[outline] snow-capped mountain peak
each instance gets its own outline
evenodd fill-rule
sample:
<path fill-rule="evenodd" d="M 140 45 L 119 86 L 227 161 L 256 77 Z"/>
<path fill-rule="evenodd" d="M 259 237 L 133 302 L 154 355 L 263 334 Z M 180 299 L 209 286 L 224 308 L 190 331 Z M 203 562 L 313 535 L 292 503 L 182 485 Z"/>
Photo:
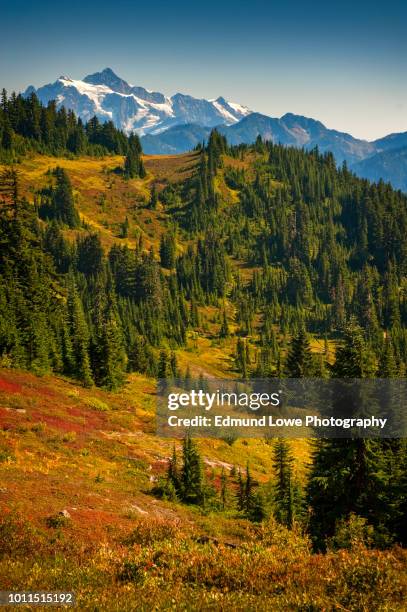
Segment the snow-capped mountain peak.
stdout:
<path fill-rule="evenodd" d="M 95 115 L 102 121 L 112 120 L 116 126 L 128 133 L 134 131 L 142 135 L 150 133 L 156 134 L 176 125 L 194 123 L 208 127 L 214 127 L 218 125 L 231 125 L 251 113 L 250 109 L 235 103 L 226 101 L 222 96 L 214 100 L 199 99 L 179 93 L 169 97 L 161 93 L 148 90 L 140 86 L 133 86 L 117 75 L 109 67 L 104 70 L 88 75 L 81 80 L 77 80 L 65 75 L 60 76 L 55 82 L 36 89 L 31 86 L 26 90 L 25 96 L 35 92 L 42 103 L 46 104 L 51 100 L 56 100 L 58 107 L 63 106 L 72 110 L 86 122 Z"/>

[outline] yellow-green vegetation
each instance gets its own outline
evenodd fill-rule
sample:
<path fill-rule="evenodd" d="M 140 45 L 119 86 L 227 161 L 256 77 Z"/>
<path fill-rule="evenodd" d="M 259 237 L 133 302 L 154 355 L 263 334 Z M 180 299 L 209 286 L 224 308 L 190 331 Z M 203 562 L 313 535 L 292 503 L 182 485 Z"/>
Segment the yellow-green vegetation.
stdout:
<path fill-rule="evenodd" d="M 73 188 L 76 202 L 82 219 L 90 229 L 99 233 L 103 246 L 109 248 L 116 242 L 133 247 L 141 235 L 146 249 L 153 245 L 157 252 L 161 234 L 169 217 L 162 210 L 152 211 L 145 209 L 150 196 L 152 183 L 156 183 L 159 190 L 169 183 L 177 183 L 190 176 L 197 162 L 196 154 L 186 154 L 177 156 L 145 156 L 144 161 L 147 172 L 146 178 L 125 179 L 117 171 L 124 163 L 124 156 L 108 156 L 100 158 L 90 157 L 71 158 L 42 155 L 24 156 L 16 166 L 18 173 L 21 195 L 32 201 L 35 193 L 50 183 L 50 172 L 57 167 L 63 168 L 69 175 Z M 127 216 L 130 223 L 129 237 L 120 238 L 120 226 Z M 78 232 L 66 229 L 65 235 L 74 237 Z M 0 172 L 6 167 L 0 164 Z"/>
<path fill-rule="evenodd" d="M 143 156 L 145 173 L 126 179 L 123 156 L 61 158 L 31 154 L 18 162 L 20 196 L 27 198 L 28 206 L 11 193 L 8 200 L 27 217 L 25 232 L 15 232 L 22 263 L 16 261 L 13 232 L 4 237 L 7 292 L 0 292 L 0 304 L 4 306 L 0 388 L 0 581 L 3 589 L 74 589 L 80 609 L 123 610 L 141 609 L 310 610 L 403 610 L 406 553 L 391 543 L 402 541 L 367 522 L 362 490 L 358 491 L 361 514 L 344 509 L 319 549 L 328 552 L 316 555 L 311 546 L 312 505 L 303 492 L 310 475 L 311 445 L 306 439 L 281 443 L 281 472 L 276 465 L 275 443 L 264 439 L 199 439 L 189 456 L 198 457 L 200 501 L 189 501 L 170 469 L 183 455 L 182 442 L 158 437 L 155 432 L 156 377 L 233 378 L 252 376 L 329 376 L 342 350 L 342 365 L 363 363 L 356 376 L 374 375 L 380 367 L 388 377 L 402 372 L 400 322 L 404 311 L 392 298 L 399 293 L 394 279 L 375 293 L 387 298 L 373 317 L 372 281 L 363 262 L 368 252 L 355 250 L 352 237 L 342 246 L 353 220 L 326 215 L 328 208 L 340 211 L 340 203 L 318 192 L 342 181 L 357 192 L 352 176 L 341 175 L 328 159 L 313 153 L 291 153 L 260 143 L 245 150 L 227 149 L 225 144 L 182 156 Z M 313 223 L 302 200 L 295 209 L 286 182 L 305 162 L 314 180 L 301 186 L 309 201 L 316 202 Z M 356 326 L 350 357 L 337 342 L 340 326 L 357 313 L 376 344 L 366 347 Z M 45 214 L 59 190 L 75 216 L 72 223 Z M 397 364 L 390 346 L 383 346 L 381 313 L 395 323 L 394 335 L 399 345 Z M 369 504 L 383 483 L 388 510 L 392 505 L 388 447 L 380 483 L 366 495 Z M 324 223 L 345 279 L 330 266 Z M 353 467 L 339 462 L 342 489 Z M 4 208 L 4 227 L 14 228 L 13 216 Z M 277 496 L 278 474 L 289 493 Z M 400 529 L 398 509 L 392 517 L 391 530 Z M 355 309 L 356 297 L 369 305 L 367 309 Z M 330 500 L 336 500 L 335 480 L 331 479 Z M 329 478 L 314 476 L 314 488 Z M 30 206 L 38 205 L 39 219 L 34 215 Z M 381 536 L 384 550 L 375 550 Z M 44 374 L 41 378 L 18 367 Z"/>
<path fill-rule="evenodd" d="M 0 374 L 1 401 L 0 470 L 0 580 L 3 590 L 74 590 L 80 609 L 127 610 L 175 609 L 276 610 L 403 610 L 406 553 L 398 548 L 383 552 L 370 550 L 358 531 L 345 550 L 312 555 L 309 539 L 297 529 L 290 531 L 270 519 L 259 526 L 237 517 L 235 511 L 211 512 L 155 498 L 151 493 L 156 480 L 165 471 L 173 442 L 154 436 L 155 387 L 151 379 L 132 374 L 121 393 L 79 387 L 64 379 L 3 370 Z M 239 440 L 230 445 L 220 440 L 200 440 L 198 444 L 208 477 L 216 477 L 224 469 L 229 476 L 232 465 L 243 468 L 249 458 L 255 478 L 262 483 L 273 479 L 270 446 L 261 440 Z M 295 441 L 293 445 L 296 456 L 295 470 L 303 480 L 309 450 L 305 441 Z"/>
<path fill-rule="evenodd" d="M 194 527 L 187 529 L 174 520 L 139 518 L 133 520 L 133 530 L 125 537 L 112 530 L 108 541 L 78 543 L 72 536 L 69 525 L 50 528 L 54 539 L 51 545 L 49 534 L 42 529 L 30 529 L 18 517 L 10 516 L 1 523 L 1 535 L 14 541 L 13 559 L 5 555 L 0 563 L 3 587 L 17 589 L 42 590 L 46 584 L 49 590 L 74 590 L 78 609 L 125 610 L 199 610 L 203 609 L 240 610 L 399 610 L 404 610 L 403 590 L 405 586 L 405 553 L 400 549 L 384 552 L 370 551 L 359 543 L 339 554 L 311 555 L 306 539 L 271 523 L 258 529 L 248 528 L 244 531 L 244 541 L 232 548 L 217 541 L 205 543 L 197 537 Z"/>

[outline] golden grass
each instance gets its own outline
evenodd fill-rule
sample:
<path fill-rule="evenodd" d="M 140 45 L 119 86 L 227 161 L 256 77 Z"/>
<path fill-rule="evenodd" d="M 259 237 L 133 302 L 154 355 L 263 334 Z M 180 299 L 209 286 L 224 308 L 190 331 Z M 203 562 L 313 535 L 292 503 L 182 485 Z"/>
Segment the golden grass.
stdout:
<path fill-rule="evenodd" d="M 196 153 L 176 156 L 146 156 L 144 160 L 147 172 L 146 178 L 126 180 L 114 170 L 123 166 L 124 157 L 120 156 L 109 156 L 102 158 L 84 157 L 72 159 L 41 155 L 25 156 L 17 166 L 19 177 L 21 195 L 32 201 L 36 192 L 50 184 L 51 180 L 49 172 L 59 166 L 67 171 L 71 180 L 77 205 L 82 219 L 93 231 L 97 231 L 100 235 L 103 246 L 108 250 L 115 243 L 126 244 L 133 248 L 141 235 L 143 239 L 144 248 L 149 249 L 152 245 L 157 253 L 160 237 L 168 222 L 167 215 L 162 210 L 152 211 L 145 209 L 150 196 L 152 182 L 161 187 L 168 183 L 181 181 L 190 176 L 197 161 Z M 129 238 L 120 238 L 120 228 L 126 217 L 130 223 Z M 64 235 L 74 239 L 78 232 L 66 230 Z"/>

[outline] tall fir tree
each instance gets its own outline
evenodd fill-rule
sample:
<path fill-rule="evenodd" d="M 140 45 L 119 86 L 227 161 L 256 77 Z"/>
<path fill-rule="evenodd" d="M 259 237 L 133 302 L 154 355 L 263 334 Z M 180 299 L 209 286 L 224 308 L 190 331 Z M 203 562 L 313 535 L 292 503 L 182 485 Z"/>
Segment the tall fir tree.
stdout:
<path fill-rule="evenodd" d="M 285 368 L 285 373 L 288 378 L 303 378 L 312 376 L 313 371 L 312 364 L 312 359 L 310 347 L 308 339 L 304 329 L 301 329 L 297 335 L 293 337 L 289 348 Z"/>
<path fill-rule="evenodd" d="M 75 370 L 73 374 L 81 380 L 85 386 L 91 386 L 93 382 L 89 356 L 89 333 L 88 328 L 84 314 L 82 303 L 78 293 L 74 279 L 71 277 L 69 281 L 68 290 L 68 311 L 70 335 L 70 341 L 68 345 L 72 345 Z M 70 368 L 70 357 L 68 354 L 67 359 L 67 367 Z"/>

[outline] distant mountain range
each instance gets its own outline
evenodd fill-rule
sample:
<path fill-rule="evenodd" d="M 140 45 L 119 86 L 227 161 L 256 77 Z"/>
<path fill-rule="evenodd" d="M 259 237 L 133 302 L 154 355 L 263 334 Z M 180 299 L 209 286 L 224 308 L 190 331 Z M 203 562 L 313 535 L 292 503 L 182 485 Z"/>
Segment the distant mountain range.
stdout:
<path fill-rule="evenodd" d="M 200 99 L 178 93 L 169 98 L 162 93 L 150 91 L 140 86 L 133 86 L 116 75 L 110 68 L 87 76 L 82 80 L 75 80 L 63 75 L 53 83 L 36 89 L 32 86 L 28 87 L 24 95 L 35 92 L 42 103 L 46 104 L 51 100 L 56 100 L 57 105 L 71 109 L 86 122 L 95 115 L 102 121 L 112 120 L 116 126 L 128 133 L 135 130 L 141 137 L 144 151 L 148 154 L 173 154 L 185 152 L 207 139 L 211 130 L 215 127 L 225 135 L 231 144 L 248 143 L 254 142 L 257 136 L 289 146 L 312 148 L 316 146 L 322 151 L 331 151 L 339 164 L 345 160 L 358 175 L 374 180 L 383 179 L 390 182 L 397 188 L 407 191 L 407 132 L 390 135 L 372 142 L 355 138 L 349 134 L 326 128 L 320 121 L 289 113 L 279 118 L 273 118 L 250 110 L 246 107 L 219 97 L 214 100 Z"/>
<path fill-rule="evenodd" d="M 352 166 L 353 171 L 358 175 L 369 179 L 375 182 L 381 179 L 390 183 L 397 188 L 407 193 L 407 145 L 405 147 L 387 150 L 361 161 Z"/>
<path fill-rule="evenodd" d="M 351 135 L 327 129 L 321 122 L 292 114 L 287 114 L 279 119 L 256 113 L 251 114 L 231 126 L 220 125 L 216 128 L 225 135 L 231 144 L 253 143 L 259 134 L 264 139 L 290 146 L 311 148 L 318 146 L 321 151 L 332 151 L 339 163 L 345 159 L 351 163 L 358 161 L 376 153 L 375 145 L 366 141 L 355 139 Z M 179 153 L 207 139 L 211 128 L 194 124 L 173 126 L 163 133 L 142 137 L 143 147 L 146 153 L 159 154 Z"/>
<path fill-rule="evenodd" d="M 87 76 L 82 80 L 74 80 L 66 76 L 59 77 L 55 82 L 36 89 L 32 86 L 28 87 L 23 95 L 29 95 L 33 90 L 45 105 L 51 100 L 56 100 L 58 105 L 71 109 L 79 116 L 86 121 L 96 115 L 102 121 L 112 120 L 115 125 L 128 133 L 135 131 L 140 135 L 151 133 L 157 134 L 175 125 L 191 123 L 214 127 L 220 124 L 230 125 L 252 112 L 245 107 L 228 101 L 221 97 L 214 100 L 199 99 L 178 93 L 170 97 L 158 92 L 153 92 L 138 86 L 132 86 L 115 74 L 109 67 L 104 70 Z"/>

